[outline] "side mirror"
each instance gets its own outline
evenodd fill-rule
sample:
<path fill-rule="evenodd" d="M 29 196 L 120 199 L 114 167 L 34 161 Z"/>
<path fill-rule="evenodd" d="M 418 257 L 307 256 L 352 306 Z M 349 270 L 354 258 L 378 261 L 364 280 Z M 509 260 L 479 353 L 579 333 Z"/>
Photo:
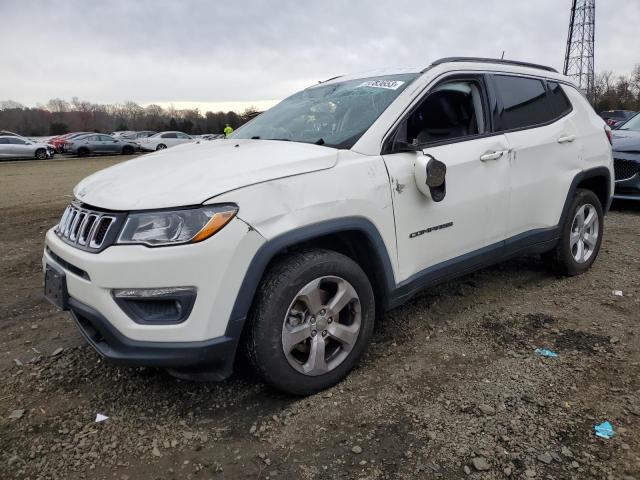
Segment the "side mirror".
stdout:
<path fill-rule="evenodd" d="M 417 187 L 425 196 L 429 196 L 436 202 L 442 201 L 446 195 L 446 165 L 423 151 L 423 156 L 418 156 L 414 165 L 414 173 Z"/>

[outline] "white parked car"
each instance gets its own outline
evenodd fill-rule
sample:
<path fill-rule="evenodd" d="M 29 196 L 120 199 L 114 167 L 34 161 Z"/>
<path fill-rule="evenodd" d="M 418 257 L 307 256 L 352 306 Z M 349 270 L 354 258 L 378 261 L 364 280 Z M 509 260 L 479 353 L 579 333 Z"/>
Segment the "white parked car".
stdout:
<path fill-rule="evenodd" d="M 26 158 L 47 159 L 53 157 L 55 152 L 50 146 L 44 143 L 35 142 L 29 139 L 15 135 L 7 135 L 3 136 L 0 136 L 0 158 Z"/>
<path fill-rule="evenodd" d="M 556 270 L 572 276 L 585 272 L 596 259 L 603 237 L 603 216 L 610 205 L 614 179 L 609 130 L 570 80 L 547 67 L 508 61 L 450 57 L 424 67 L 341 77 L 313 86 L 290 97 L 236 131 L 231 139 L 179 146 L 171 151 L 148 155 L 96 173 L 79 183 L 58 225 L 47 232 L 44 259 L 46 297 L 59 306 L 70 310 L 87 341 L 104 357 L 120 364 L 164 366 L 179 377 L 222 379 L 231 374 L 237 350 L 241 347 L 259 374 L 270 384 L 291 394 L 309 394 L 331 386 L 347 375 L 366 349 L 378 314 L 402 304 L 420 290 L 516 255 L 541 253 Z"/>
<path fill-rule="evenodd" d="M 185 133 L 174 131 L 167 131 L 158 133 L 147 138 L 142 138 L 137 141 L 140 148 L 147 151 L 161 150 L 181 144 L 186 143 L 191 143 L 197 140 Z"/>

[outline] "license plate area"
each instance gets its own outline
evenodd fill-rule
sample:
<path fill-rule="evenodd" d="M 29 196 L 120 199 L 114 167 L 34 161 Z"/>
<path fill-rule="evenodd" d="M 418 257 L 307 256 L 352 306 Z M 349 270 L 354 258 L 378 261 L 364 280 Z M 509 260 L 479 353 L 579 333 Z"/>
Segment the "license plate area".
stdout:
<path fill-rule="evenodd" d="M 68 310 L 68 303 L 69 297 L 67 287 L 65 272 L 59 268 L 46 263 L 44 279 L 44 294 L 46 299 L 59 308 L 63 310 Z"/>

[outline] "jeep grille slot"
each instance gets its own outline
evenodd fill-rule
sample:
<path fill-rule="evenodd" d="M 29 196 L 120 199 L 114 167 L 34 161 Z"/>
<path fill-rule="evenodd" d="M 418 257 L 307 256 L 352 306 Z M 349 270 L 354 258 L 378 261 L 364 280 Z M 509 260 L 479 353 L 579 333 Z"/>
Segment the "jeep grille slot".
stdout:
<path fill-rule="evenodd" d="M 116 216 L 108 214 L 103 212 L 91 210 L 71 203 L 65 210 L 58 225 L 55 229 L 55 233 L 66 242 L 90 250 L 97 250 L 102 247 L 116 221 Z"/>

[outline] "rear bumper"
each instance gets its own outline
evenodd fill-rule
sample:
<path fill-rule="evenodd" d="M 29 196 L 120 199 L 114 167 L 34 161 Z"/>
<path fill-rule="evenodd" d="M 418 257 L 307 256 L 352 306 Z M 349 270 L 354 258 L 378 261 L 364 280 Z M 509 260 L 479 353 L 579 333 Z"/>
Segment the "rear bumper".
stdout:
<path fill-rule="evenodd" d="M 154 342 L 133 340 L 123 335 L 105 318 L 96 310 L 70 297 L 69 306 L 72 315 L 80 331 L 87 341 L 101 356 L 115 364 L 183 369 L 197 371 L 202 369 L 214 378 L 221 380 L 231 376 L 234 360 L 238 339 L 224 336 L 205 341 L 181 342 Z"/>

